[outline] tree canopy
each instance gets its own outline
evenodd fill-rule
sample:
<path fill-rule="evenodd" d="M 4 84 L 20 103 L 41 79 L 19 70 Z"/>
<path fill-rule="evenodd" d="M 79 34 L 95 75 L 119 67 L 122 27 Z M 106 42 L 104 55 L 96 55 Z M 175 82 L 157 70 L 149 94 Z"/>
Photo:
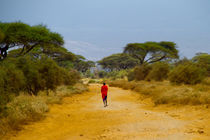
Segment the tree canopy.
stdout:
<path fill-rule="evenodd" d="M 95 62 L 86 60 L 83 56 L 79 55 L 76 55 L 76 59 L 73 63 L 75 69 L 80 72 L 84 73 L 85 72 L 92 67 L 96 66 L 95 65 Z"/>
<path fill-rule="evenodd" d="M 106 57 L 99 61 L 98 62 L 102 67 L 109 70 L 109 71 L 118 70 L 127 69 L 132 68 L 138 64 L 138 59 L 136 59 L 126 54 L 117 53 L 119 54 L 114 54 L 110 56 Z"/>
<path fill-rule="evenodd" d="M 57 48 L 62 46 L 64 43 L 63 37 L 59 34 L 54 32 L 51 32 L 46 26 L 42 25 L 31 26 L 21 22 L 13 22 L 11 23 L 0 23 L 0 52 L 1 56 L 0 58 L 3 59 L 6 57 L 7 57 L 7 53 L 8 49 L 16 47 L 20 48 L 20 50 L 19 54 L 22 55 L 23 55 L 29 52 L 34 48 L 40 47 L 39 48 L 44 51 L 47 45 L 48 46 Z"/>
<path fill-rule="evenodd" d="M 63 47 L 59 47 L 45 46 L 44 48 L 38 47 L 37 47 L 33 49 L 29 52 L 28 51 L 28 55 L 30 55 L 34 57 L 38 58 L 42 55 L 44 54 L 45 55 L 49 57 L 58 62 L 67 61 L 74 61 L 76 58 L 75 54 L 72 54 L 74 53 L 68 51 L 67 49 Z M 19 52 L 20 53 L 22 49 L 21 48 L 19 49 L 15 49 L 8 52 L 8 56 L 15 57 L 19 56 Z"/>
<path fill-rule="evenodd" d="M 175 48 L 177 48 L 175 43 L 171 42 L 161 41 L 163 42 L 153 42 L 137 43 L 133 43 L 127 44 L 127 45 L 124 49 L 124 53 L 128 54 L 133 57 L 139 60 L 139 64 L 141 65 L 147 63 L 152 63 L 164 60 L 170 59 L 179 58 L 178 54 L 178 50 Z"/>

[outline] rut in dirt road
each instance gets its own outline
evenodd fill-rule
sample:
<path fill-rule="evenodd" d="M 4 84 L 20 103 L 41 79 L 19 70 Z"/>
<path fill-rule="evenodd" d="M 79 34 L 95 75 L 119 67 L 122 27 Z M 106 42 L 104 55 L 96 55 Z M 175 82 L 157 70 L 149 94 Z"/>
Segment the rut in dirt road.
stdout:
<path fill-rule="evenodd" d="M 192 139 L 208 139 L 209 135 L 205 134 L 193 133 L 189 133 L 189 128 L 191 121 L 182 120 L 171 116 L 165 113 L 150 110 L 143 107 L 144 105 L 139 99 L 139 95 L 131 91 L 112 87 L 109 88 L 108 99 L 108 107 L 104 108 L 100 92 L 100 85 L 94 84 L 89 86 L 90 91 L 79 95 L 76 95 L 72 97 L 68 97 L 63 100 L 63 104 L 59 105 L 52 105 L 49 112 L 44 120 L 37 122 L 24 126 L 24 129 L 15 136 L 10 139 L 15 140 L 66 140 L 91 139 L 95 140 L 108 139 L 119 140 L 126 139 L 124 140 L 133 139 L 168 139 L 172 140 L 185 139 L 187 140 Z"/>

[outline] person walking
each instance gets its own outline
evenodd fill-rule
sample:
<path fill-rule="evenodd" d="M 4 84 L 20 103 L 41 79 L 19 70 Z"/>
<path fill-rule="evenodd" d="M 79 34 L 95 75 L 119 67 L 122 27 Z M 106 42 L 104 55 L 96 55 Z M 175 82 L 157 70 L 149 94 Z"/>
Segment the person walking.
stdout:
<path fill-rule="evenodd" d="M 103 86 L 101 88 L 101 92 L 104 105 L 105 108 L 107 105 L 107 99 L 108 87 L 105 82 L 104 84 L 103 82 Z"/>

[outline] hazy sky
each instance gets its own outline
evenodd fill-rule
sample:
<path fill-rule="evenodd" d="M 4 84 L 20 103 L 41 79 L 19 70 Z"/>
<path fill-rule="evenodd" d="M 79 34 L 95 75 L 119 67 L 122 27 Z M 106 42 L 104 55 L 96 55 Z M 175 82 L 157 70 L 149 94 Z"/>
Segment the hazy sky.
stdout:
<path fill-rule="evenodd" d="M 47 25 L 50 29 L 63 35 L 65 42 L 65 47 L 72 52 L 83 55 L 90 60 L 98 60 L 111 54 L 121 52 L 127 43 L 151 41 L 173 41 L 177 44 L 181 57 L 185 56 L 189 58 L 193 57 L 196 52 L 205 52 L 210 53 L 210 0 L 0 0 L 0 22 L 8 22 L 21 21 L 31 25 L 35 25 L 41 23 Z"/>

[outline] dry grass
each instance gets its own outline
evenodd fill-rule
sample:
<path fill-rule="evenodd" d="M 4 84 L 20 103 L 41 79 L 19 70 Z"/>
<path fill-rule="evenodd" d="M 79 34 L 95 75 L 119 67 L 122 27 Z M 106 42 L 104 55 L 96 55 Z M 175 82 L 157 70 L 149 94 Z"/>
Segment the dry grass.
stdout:
<path fill-rule="evenodd" d="M 93 83 L 102 83 L 103 82 L 102 79 L 89 79 L 88 83 L 90 84 Z"/>
<path fill-rule="evenodd" d="M 49 96 L 45 96 L 47 95 L 46 91 L 43 91 L 39 92 L 38 96 L 31 96 L 27 94 L 22 94 L 16 97 L 12 101 L 7 104 L 6 109 L 2 112 L 0 120 L 0 139 L 4 137 L 7 133 L 7 132 L 15 130 L 20 130 L 22 125 L 27 123 L 31 121 L 36 121 L 41 119 L 45 116 L 45 112 L 49 111 L 48 104 L 55 104 L 62 103 L 62 98 L 68 96 L 72 96 L 72 95 L 81 93 L 88 90 L 87 85 L 86 85 L 79 83 L 75 84 L 77 85 L 71 86 L 61 86 L 57 88 L 56 92 L 52 92 L 52 91 L 48 92 Z"/>
<path fill-rule="evenodd" d="M 133 82 L 135 81 L 130 82 L 123 80 L 112 81 L 108 83 L 111 86 L 119 87 L 125 89 L 130 89 L 135 91 L 146 96 L 151 97 L 153 101 L 156 105 L 161 104 L 171 104 L 190 105 L 210 104 L 210 79 L 206 79 L 202 84 L 192 85 L 173 85 L 171 84 L 167 81 L 160 82 L 150 81 L 152 82 L 145 81 Z"/>

